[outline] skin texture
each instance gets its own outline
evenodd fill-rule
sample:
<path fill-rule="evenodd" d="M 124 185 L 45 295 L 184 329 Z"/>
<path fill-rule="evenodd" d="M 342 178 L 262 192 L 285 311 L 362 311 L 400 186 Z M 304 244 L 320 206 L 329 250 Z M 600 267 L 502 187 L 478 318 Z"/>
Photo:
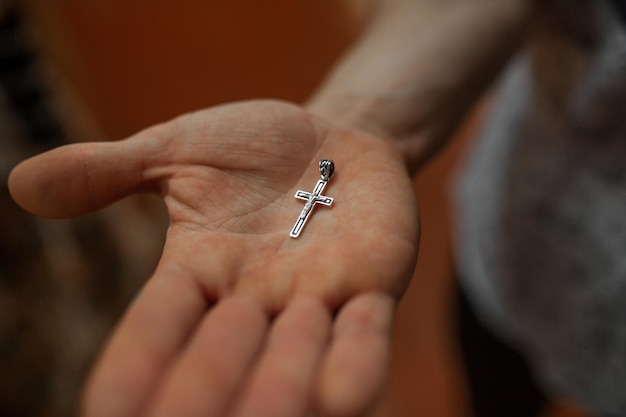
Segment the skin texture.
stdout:
<path fill-rule="evenodd" d="M 341 59 L 306 107 L 273 101 L 256 101 L 226 105 L 185 115 L 119 142 L 75 144 L 57 149 L 23 162 L 12 171 L 8 185 L 15 200 L 24 208 L 43 217 L 71 217 L 94 211 L 137 191 L 158 193 L 166 204 L 171 222 L 161 260 L 110 339 L 87 384 L 82 414 L 88 417 L 167 416 L 342 417 L 366 415 L 383 387 L 390 347 L 390 330 L 396 301 L 401 297 L 412 274 L 417 255 L 419 231 L 417 208 L 410 177 L 448 138 L 466 112 L 520 44 L 530 6 L 529 0 L 371 0 L 371 21 L 355 46 Z M 336 199 L 332 207 L 317 207 L 298 240 L 287 236 L 304 204 L 293 197 L 297 189 L 310 191 L 319 177 L 318 160 L 333 159 L 337 170 L 323 193 Z"/>
<path fill-rule="evenodd" d="M 388 142 L 361 132 L 336 128 L 292 104 L 259 101 L 228 105 L 186 115 L 120 142 L 70 145 L 30 159 L 17 166 L 10 177 L 10 190 L 16 201 L 31 212 L 48 217 L 76 216 L 97 209 L 128 194 L 144 190 L 161 194 L 172 220 L 160 264 L 115 331 L 88 384 L 83 413 L 88 416 L 284 416 L 302 415 L 312 407 L 324 415 L 357 415 L 369 406 L 383 379 L 389 347 L 389 334 L 393 305 L 405 289 L 414 267 L 418 237 L 417 211 L 410 182 L 400 155 Z M 287 236 L 303 205 L 292 196 L 298 188 L 312 188 L 319 176 L 317 161 L 330 157 L 335 160 L 336 172 L 325 191 L 336 199 L 332 208 L 317 209 L 298 240 Z"/>

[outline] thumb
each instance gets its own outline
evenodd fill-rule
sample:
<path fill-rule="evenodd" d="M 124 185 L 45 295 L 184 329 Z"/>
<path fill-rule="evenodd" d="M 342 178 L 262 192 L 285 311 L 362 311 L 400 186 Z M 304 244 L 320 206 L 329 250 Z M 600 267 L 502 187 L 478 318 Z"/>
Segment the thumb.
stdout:
<path fill-rule="evenodd" d="M 139 147 L 134 145 L 131 140 L 115 142 L 89 143 L 67 145 L 39 155 L 24 161 L 14 168 L 9 177 L 8 184 L 10 193 L 16 202 L 25 209 L 42 217 L 59 218 L 78 216 L 94 211 L 132 193 L 143 191 L 150 191 L 152 187 L 143 180 L 143 168 L 145 164 L 146 156 Z"/>

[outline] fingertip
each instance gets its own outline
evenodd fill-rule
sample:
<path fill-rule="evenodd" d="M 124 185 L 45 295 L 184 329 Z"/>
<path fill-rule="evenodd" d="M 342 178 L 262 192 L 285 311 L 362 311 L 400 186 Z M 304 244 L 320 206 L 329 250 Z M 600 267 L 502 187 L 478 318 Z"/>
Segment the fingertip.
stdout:
<path fill-rule="evenodd" d="M 76 188 L 85 188 L 85 184 L 77 184 L 84 179 L 79 175 L 69 175 L 73 165 L 66 162 L 69 158 L 66 156 L 68 149 L 66 146 L 26 159 L 13 168 L 8 179 L 8 185 L 9 193 L 17 204 L 31 213 L 44 217 L 56 218 L 65 217 L 65 212 L 60 204 L 58 196 L 61 186 L 64 190 L 64 194 Z"/>
<path fill-rule="evenodd" d="M 9 194 L 13 199 L 16 203 L 25 208 L 21 203 L 20 182 L 21 172 L 20 174 L 22 164 L 26 161 L 23 161 L 14 167 L 13 167 L 9 174 L 7 181 L 7 185 Z"/>

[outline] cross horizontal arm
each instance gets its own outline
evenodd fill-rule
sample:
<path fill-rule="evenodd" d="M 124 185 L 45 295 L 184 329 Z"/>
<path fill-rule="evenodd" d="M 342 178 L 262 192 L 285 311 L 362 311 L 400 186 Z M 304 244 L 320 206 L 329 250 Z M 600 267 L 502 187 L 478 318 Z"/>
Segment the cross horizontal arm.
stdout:
<path fill-rule="evenodd" d="M 295 195 L 296 198 L 303 200 L 309 200 L 310 196 L 311 198 L 311 193 L 305 191 L 299 190 L 298 190 Z"/>
<path fill-rule="evenodd" d="M 332 197 L 320 196 L 316 199 L 316 203 L 321 204 L 327 206 L 331 206 L 334 200 Z"/>

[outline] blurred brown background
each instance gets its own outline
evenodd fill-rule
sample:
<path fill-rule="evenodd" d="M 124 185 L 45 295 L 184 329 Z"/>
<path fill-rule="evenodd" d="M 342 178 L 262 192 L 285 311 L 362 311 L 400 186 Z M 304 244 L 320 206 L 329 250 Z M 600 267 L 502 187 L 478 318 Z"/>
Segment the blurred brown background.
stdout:
<path fill-rule="evenodd" d="M 360 22 L 345 3 L 329 0 L 278 0 L 270 3 L 247 0 L 134 0 L 47 0 L 25 2 L 31 34 L 56 97 L 58 109 L 72 140 L 119 139 L 144 127 L 194 109 L 228 101 L 260 97 L 274 97 L 300 102 L 306 99 L 332 63 L 357 34 Z M 14 306 L 0 311 L 23 322 L 21 333 L 11 333 L 13 338 L 27 338 L 14 346 L 28 346 L 26 360 L 24 350 L 1 359 L 0 401 L 16 403 L 5 409 L 14 415 L 66 416 L 73 405 L 81 379 L 99 345 L 129 298 L 154 265 L 162 237 L 163 214 L 150 199 L 138 199 L 117 205 L 99 215 L 82 219 L 79 223 L 30 220 L 13 207 L 0 215 L 20 216 L 44 242 L 34 248 L 22 244 L 24 263 L 13 268 L 25 277 L 25 284 L 2 287 L 5 300 L 12 296 Z M 396 325 L 394 355 L 390 384 L 378 415 L 446 417 L 467 415 L 465 387 L 451 328 L 451 296 L 453 289 L 446 189 L 451 171 L 474 130 L 475 121 L 459 132 L 460 139 L 418 177 L 415 188 L 421 203 L 423 226 L 421 253 L 416 276 L 402 304 Z M 571 415 L 560 406 L 545 415 Z M 39 296 L 48 299 L 37 308 L 31 308 Z M 0 320 L 0 331 L 15 329 Z M 20 401 L 27 402 L 31 402 L 19 413 Z M 19 396 L 24 389 L 33 389 L 31 394 Z M 106 248 L 112 245 L 123 247 L 115 251 Z M 19 308 L 17 301 L 30 304 Z"/>

